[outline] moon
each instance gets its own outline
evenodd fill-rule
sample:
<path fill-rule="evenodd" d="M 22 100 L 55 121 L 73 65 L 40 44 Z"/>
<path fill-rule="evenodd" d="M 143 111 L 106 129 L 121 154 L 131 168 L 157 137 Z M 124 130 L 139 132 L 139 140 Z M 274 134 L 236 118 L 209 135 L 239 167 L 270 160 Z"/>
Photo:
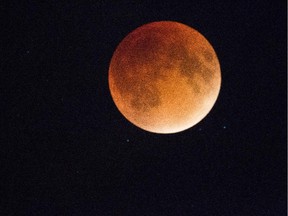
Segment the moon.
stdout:
<path fill-rule="evenodd" d="M 109 67 L 108 80 L 110 92 L 113 100 L 116 106 L 126 119 L 138 127 L 144 130 L 155 133 L 164 134 L 176 133 L 192 127 L 202 120 L 210 111 L 214 105 L 219 94 L 221 83 L 221 73 L 219 61 L 215 52 L 212 46 L 204 36 L 196 30 L 184 24 L 172 21 L 159 21 L 146 24 L 137 28 L 126 36 L 117 47 L 113 54 Z"/>

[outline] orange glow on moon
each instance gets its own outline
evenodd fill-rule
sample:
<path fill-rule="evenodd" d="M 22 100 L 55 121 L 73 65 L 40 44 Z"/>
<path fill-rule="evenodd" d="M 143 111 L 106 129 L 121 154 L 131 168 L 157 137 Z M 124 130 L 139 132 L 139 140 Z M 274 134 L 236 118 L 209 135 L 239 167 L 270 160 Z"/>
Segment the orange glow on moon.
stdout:
<path fill-rule="evenodd" d="M 203 35 L 189 26 L 176 22 L 168 21 L 161 21 L 146 24 L 134 30 L 123 39 L 116 49 L 110 62 L 108 82 L 111 94 L 114 102 L 119 110 L 130 122 L 146 131 L 163 134 L 180 132 L 193 126 L 203 119 L 211 110 L 219 94 L 221 82 L 221 74 L 219 62 L 216 54 L 213 48 Z"/>

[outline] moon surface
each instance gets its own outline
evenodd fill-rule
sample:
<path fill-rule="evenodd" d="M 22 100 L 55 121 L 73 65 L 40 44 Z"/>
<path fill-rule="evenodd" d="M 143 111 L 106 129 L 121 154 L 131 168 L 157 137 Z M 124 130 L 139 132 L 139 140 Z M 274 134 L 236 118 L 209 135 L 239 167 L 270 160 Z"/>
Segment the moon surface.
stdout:
<path fill-rule="evenodd" d="M 160 21 L 146 24 L 137 28 L 126 36 L 120 43 L 113 54 L 110 64 L 108 78 L 109 86 L 112 98 L 120 112 L 132 123 L 140 128 L 150 132 L 163 134 L 176 133 L 187 129 L 193 126 L 203 119 L 210 111 L 214 105 L 219 94 L 221 83 L 221 74 L 220 65 L 216 54 L 212 46 L 204 36 L 194 29 L 186 25 L 172 21 Z"/>

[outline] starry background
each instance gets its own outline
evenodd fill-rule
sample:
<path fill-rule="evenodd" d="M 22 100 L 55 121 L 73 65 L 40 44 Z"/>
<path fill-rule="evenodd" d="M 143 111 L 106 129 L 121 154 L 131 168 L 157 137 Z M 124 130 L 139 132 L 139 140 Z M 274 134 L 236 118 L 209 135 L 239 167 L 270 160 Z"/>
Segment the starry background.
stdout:
<path fill-rule="evenodd" d="M 66 3 L 52 0 L 47 3 L 24 1 L 1 3 L 2 18 L 0 72 L 1 103 L 0 186 L 0 215 L 48 215 L 91 215 L 95 216 L 122 215 L 159 215 L 239 216 L 286 215 L 286 47 L 286 1 L 250 1 L 149 1 L 70 1 Z M 214 107 L 207 117 L 191 129 L 175 134 L 163 135 L 146 132 L 132 125 L 119 113 L 110 96 L 107 77 L 110 59 L 117 45 L 130 32 L 147 22 L 169 20 L 181 22 L 200 31 L 212 44 L 220 61 L 222 73 L 222 84 L 219 97 Z"/>

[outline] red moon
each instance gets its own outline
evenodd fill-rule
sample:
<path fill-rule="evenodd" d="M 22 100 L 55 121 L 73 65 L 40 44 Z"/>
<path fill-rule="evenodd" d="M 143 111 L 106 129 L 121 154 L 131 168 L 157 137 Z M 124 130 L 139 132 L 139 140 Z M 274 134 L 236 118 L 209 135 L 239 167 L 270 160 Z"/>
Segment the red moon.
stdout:
<path fill-rule="evenodd" d="M 140 128 L 150 132 L 163 134 L 176 133 L 187 129 L 193 126 L 203 119 L 210 111 L 214 105 L 219 94 L 221 83 L 221 74 L 220 65 L 216 54 L 212 46 L 204 36 L 194 29 L 186 25 L 172 21 L 160 21 L 146 24 L 136 29 L 130 33 L 120 42 L 113 55 L 110 63 L 108 79 L 110 91 L 114 102 L 121 113 L 132 123 Z"/>

